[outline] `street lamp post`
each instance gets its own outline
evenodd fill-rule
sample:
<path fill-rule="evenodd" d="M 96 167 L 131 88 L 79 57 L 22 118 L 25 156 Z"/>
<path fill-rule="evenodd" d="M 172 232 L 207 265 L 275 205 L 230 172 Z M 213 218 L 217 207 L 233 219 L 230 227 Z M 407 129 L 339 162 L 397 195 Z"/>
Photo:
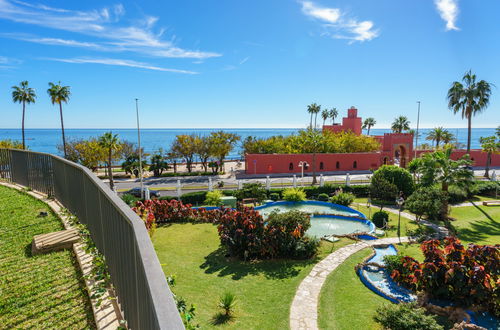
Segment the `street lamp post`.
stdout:
<path fill-rule="evenodd" d="M 142 159 L 142 152 L 141 147 L 140 132 L 139 115 L 138 102 L 138 98 L 135 99 L 136 105 L 136 112 L 137 124 L 138 138 L 139 158 L 139 167 L 140 183 L 141 199 L 144 199 L 144 195 L 143 178 Z"/>
<path fill-rule="evenodd" d="M 419 126 L 420 108 L 420 101 L 417 101 L 418 105 L 417 123 L 416 133 L 416 137 L 414 151 L 415 155 L 414 158 L 416 158 L 417 154 L 418 141 L 419 131 Z"/>
<path fill-rule="evenodd" d="M 397 233 L 399 241 L 400 245 L 401 243 L 401 237 L 400 233 L 401 225 L 400 218 L 401 220 L 401 214 L 402 208 L 404 201 L 404 199 L 401 195 L 400 197 L 396 199 L 396 204 L 397 204 L 399 208 L 398 219 L 398 226 Z"/>
<path fill-rule="evenodd" d="M 304 167 L 309 165 L 308 164 L 306 161 L 300 161 L 298 165 L 301 169 L 301 183 L 303 187 L 304 185 Z"/>
<path fill-rule="evenodd" d="M 371 219 L 371 199 L 372 198 L 368 197 L 366 207 L 367 207 L 369 212 L 369 217 L 367 218 Z"/>

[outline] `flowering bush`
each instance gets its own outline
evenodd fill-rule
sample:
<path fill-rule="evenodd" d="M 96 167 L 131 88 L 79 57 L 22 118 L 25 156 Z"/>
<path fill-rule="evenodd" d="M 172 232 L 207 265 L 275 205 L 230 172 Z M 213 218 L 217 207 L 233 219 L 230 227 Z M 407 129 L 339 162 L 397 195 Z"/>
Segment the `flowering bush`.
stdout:
<path fill-rule="evenodd" d="M 392 271 L 391 277 L 397 282 L 404 286 L 416 291 L 425 291 L 433 298 L 449 300 L 460 306 L 478 305 L 490 310 L 495 315 L 500 316 L 500 245 L 490 246 L 486 245 L 482 246 L 470 244 L 466 249 L 456 237 L 449 237 L 444 239 L 444 244 L 438 240 L 431 240 L 421 243 L 421 249 L 425 257 L 424 262 L 420 263 L 411 257 L 402 257 L 402 266 Z"/>

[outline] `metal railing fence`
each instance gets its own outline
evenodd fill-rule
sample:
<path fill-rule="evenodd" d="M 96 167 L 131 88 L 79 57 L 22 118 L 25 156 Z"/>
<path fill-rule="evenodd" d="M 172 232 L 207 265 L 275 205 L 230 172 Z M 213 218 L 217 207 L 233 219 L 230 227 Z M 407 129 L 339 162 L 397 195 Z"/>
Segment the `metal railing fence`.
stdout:
<path fill-rule="evenodd" d="M 142 220 L 113 192 L 87 168 L 53 155 L 22 150 L 0 149 L 0 178 L 25 186 L 55 198 L 84 224 L 87 226 L 98 249 L 105 257 L 112 282 L 116 290 L 124 316 L 130 329 L 184 329 L 171 292 L 148 234 Z"/>

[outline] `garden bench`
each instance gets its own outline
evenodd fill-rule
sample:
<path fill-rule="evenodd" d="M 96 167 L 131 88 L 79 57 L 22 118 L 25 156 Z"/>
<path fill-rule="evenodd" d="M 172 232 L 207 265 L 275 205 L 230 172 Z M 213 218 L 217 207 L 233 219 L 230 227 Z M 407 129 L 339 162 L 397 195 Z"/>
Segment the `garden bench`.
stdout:
<path fill-rule="evenodd" d="M 68 230 L 65 230 L 43 234 L 38 235 L 34 236 L 32 244 L 32 254 L 35 255 L 65 249 L 72 248 L 73 244 L 79 241 L 80 237 L 77 229 L 72 229 Z"/>
<path fill-rule="evenodd" d="M 242 200 L 242 204 L 246 205 L 247 204 L 253 204 L 255 207 L 257 204 L 257 199 L 253 198 L 246 198 Z"/>
<path fill-rule="evenodd" d="M 484 201 L 481 203 L 485 206 L 500 206 L 500 200 L 494 200 L 490 201 Z"/>

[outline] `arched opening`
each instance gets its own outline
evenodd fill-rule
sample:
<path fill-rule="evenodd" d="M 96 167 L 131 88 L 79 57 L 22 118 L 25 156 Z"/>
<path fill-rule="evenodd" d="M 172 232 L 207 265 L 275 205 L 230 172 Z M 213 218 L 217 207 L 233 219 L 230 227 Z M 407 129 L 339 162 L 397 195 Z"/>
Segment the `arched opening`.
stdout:
<path fill-rule="evenodd" d="M 353 168 L 356 169 L 357 167 L 357 161 L 354 161 L 353 164 Z"/>
<path fill-rule="evenodd" d="M 322 162 L 320 162 L 320 170 L 323 170 L 324 168 L 324 163 Z"/>
<path fill-rule="evenodd" d="M 336 163 L 336 169 L 340 169 L 340 163 L 338 160 Z"/>
<path fill-rule="evenodd" d="M 388 157 L 384 157 L 383 161 L 383 165 L 388 165 Z"/>
<path fill-rule="evenodd" d="M 407 167 L 406 166 L 406 156 L 407 158 L 406 152 L 406 148 L 402 145 L 400 145 L 398 149 L 397 151 L 396 149 L 396 157 L 398 160 L 399 166 L 403 168 Z"/>
<path fill-rule="evenodd" d="M 289 164 L 289 169 L 291 172 L 294 168 L 293 164 L 291 161 Z"/>

